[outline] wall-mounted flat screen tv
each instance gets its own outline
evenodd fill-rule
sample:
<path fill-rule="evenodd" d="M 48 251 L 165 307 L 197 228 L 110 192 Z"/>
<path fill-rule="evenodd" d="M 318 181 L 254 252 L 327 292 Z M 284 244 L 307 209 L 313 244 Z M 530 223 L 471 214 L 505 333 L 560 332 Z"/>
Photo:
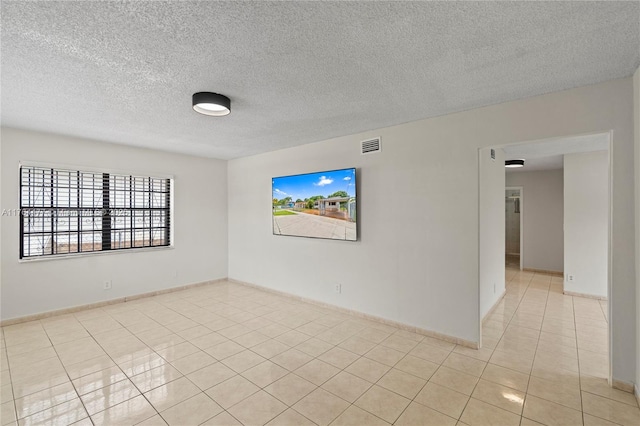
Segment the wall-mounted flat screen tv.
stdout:
<path fill-rule="evenodd" d="M 273 235 L 280 235 L 341 240 L 357 241 L 357 219 L 356 168 L 348 168 L 339 170 L 327 171 L 289 176 L 278 177 L 272 178 L 272 203 Z"/>

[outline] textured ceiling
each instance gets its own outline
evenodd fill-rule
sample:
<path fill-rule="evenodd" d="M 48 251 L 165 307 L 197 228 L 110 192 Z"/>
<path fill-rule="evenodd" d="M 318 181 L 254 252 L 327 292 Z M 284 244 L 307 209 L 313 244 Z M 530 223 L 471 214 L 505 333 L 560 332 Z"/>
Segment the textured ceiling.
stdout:
<path fill-rule="evenodd" d="M 1 78 L 2 125 L 45 131 L 211 157 L 229 159 L 309 143 L 339 136 L 631 75 L 640 63 L 640 2 L 159 2 L 74 2 L 2 1 Z M 232 98 L 232 114 L 223 118 L 204 117 L 191 110 L 191 94 L 198 91 L 217 91 Z"/>

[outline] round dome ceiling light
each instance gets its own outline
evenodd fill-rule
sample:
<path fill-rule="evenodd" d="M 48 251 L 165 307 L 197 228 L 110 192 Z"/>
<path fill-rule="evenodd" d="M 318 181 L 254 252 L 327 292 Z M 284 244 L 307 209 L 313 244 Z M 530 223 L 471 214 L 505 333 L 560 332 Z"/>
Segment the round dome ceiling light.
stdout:
<path fill-rule="evenodd" d="M 195 111 L 202 114 L 212 116 L 224 116 L 230 114 L 230 99 L 223 95 L 210 92 L 199 92 L 192 95 L 192 106 Z"/>
<path fill-rule="evenodd" d="M 523 167 L 524 165 L 524 160 L 522 159 L 519 159 L 515 160 L 509 160 L 505 161 L 505 167 L 510 168 L 516 168 Z"/>

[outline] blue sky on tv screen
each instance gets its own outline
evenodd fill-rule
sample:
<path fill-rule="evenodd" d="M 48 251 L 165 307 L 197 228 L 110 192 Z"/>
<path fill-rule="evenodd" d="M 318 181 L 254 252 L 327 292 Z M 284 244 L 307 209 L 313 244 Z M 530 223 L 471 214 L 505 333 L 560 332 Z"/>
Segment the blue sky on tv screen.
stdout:
<path fill-rule="evenodd" d="M 341 169 L 343 170 L 330 171 L 283 177 L 273 178 L 272 184 L 273 197 L 279 200 L 289 196 L 294 202 L 298 199 L 304 200 L 313 196 L 320 195 L 326 198 L 330 195 L 338 191 L 345 191 L 350 197 L 355 197 L 355 184 L 356 178 L 355 173 L 355 169 Z"/>

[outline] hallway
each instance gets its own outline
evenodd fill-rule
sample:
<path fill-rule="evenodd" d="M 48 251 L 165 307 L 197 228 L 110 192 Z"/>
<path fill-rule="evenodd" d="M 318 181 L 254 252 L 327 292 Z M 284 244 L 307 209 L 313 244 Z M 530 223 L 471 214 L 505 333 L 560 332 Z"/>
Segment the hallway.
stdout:
<path fill-rule="evenodd" d="M 562 295 L 562 277 L 520 271 L 512 266 L 507 266 L 506 274 L 507 288 L 505 297 L 485 320 L 483 326 L 483 347 L 480 351 L 489 362 L 482 377 L 520 391 L 510 402 L 502 391 L 502 401 L 493 403 L 504 408 L 520 404 L 518 397 L 524 398 L 523 425 L 530 419 L 546 424 L 603 424 L 602 419 L 618 424 L 639 424 L 640 412 L 632 394 L 609 388 L 606 381 L 608 373 L 608 340 L 607 301 Z"/>

